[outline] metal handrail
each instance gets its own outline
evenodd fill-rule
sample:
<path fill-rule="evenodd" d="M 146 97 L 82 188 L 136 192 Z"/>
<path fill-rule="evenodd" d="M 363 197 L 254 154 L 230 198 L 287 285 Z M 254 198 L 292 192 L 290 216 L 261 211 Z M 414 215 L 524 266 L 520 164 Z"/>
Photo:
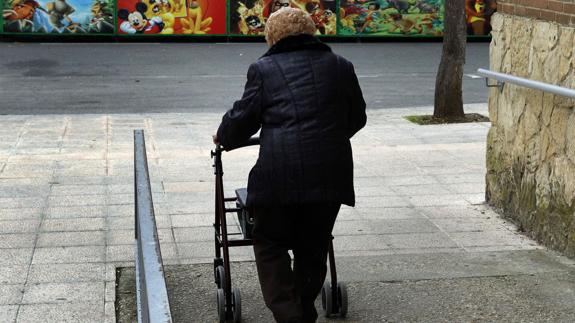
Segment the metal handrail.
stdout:
<path fill-rule="evenodd" d="M 501 91 L 505 83 L 510 83 L 525 87 L 559 95 L 564 96 L 575 99 L 575 90 L 573 89 L 563 87 L 546 83 L 523 78 L 507 74 L 501 73 L 479 68 L 477 71 L 478 74 L 486 78 L 486 82 L 488 87 L 498 87 Z M 497 80 L 497 85 L 491 85 L 488 83 L 488 79 L 493 79 Z"/>
<path fill-rule="evenodd" d="M 134 161 L 135 183 L 135 223 L 136 249 L 135 254 L 136 262 L 137 308 L 139 323 L 167 323 L 172 321 L 170 308 L 165 280 L 162 260 L 155 219 L 147 160 L 144 134 L 143 130 L 134 130 Z"/>

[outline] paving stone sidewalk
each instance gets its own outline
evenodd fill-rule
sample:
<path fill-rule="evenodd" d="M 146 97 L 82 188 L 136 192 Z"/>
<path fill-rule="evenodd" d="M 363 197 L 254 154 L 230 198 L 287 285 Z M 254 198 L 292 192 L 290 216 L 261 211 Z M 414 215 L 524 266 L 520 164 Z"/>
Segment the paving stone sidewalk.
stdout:
<path fill-rule="evenodd" d="M 156 217 L 164 262 L 168 265 L 211 263 L 213 256 L 213 174 L 210 157 L 211 137 L 221 118 L 221 113 L 177 113 L 136 115 L 73 115 L 3 116 L 0 120 L 0 322 L 115 322 L 115 284 L 117 267 L 133 266 L 133 129 L 145 130 Z M 431 113 L 430 107 L 368 111 L 368 126 L 353 139 L 356 183 L 357 208 L 342 208 L 334 231 L 336 254 L 343 264 L 359 257 L 386 259 L 429 257 L 459 263 L 459 259 L 514 252 L 542 252 L 553 255 L 523 235 L 484 204 L 485 144 L 489 123 L 417 126 L 402 118 L 406 115 Z M 342 264 L 342 276 L 351 281 L 444 278 L 564 271 L 572 266 L 571 260 L 554 256 L 558 265 L 553 267 L 536 260 L 530 262 L 512 261 L 506 267 L 484 260 L 473 272 L 463 268 L 432 266 L 418 271 L 419 265 L 405 260 L 376 265 L 361 275 Z M 225 154 L 223 158 L 225 187 L 230 196 L 235 188 L 245 186 L 247 175 L 257 156 L 257 148 L 251 147 Z M 250 247 L 232 249 L 232 259 L 236 261 L 254 260 Z M 466 111 L 486 113 L 487 105 L 470 105 Z"/>

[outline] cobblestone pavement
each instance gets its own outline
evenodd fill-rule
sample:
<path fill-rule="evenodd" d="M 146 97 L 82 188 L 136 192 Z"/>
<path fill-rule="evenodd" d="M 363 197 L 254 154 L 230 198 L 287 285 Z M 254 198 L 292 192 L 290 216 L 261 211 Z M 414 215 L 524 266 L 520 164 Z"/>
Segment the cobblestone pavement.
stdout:
<path fill-rule="evenodd" d="M 222 116 L 218 113 L 171 114 L 3 116 L 0 122 L 0 322 L 115 322 L 115 267 L 133 266 L 133 199 L 133 129 L 145 129 L 156 217 L 164 262 L 170 265 L 212 262 L 213 176 L 210 157 L 211 137 Z M 403 119 L 405 115 L 430 113 L 432 108 L 370 110 L 367 127 L 353 139 L 358 207 L 342 209 L 334 231 L 336 254 L 342 259 L 359 256 L 412 255 L 462 256 L 502 252 L 539 250 L 543 248 L 523 235 L 484 204 L 485 144 L 489 123 L 417 126 Z M 257 148 L 252 147 L 224 154 L 224 186 L 231 195 L 235 188 L 245 186 L 247 174 L 257 155 Z M 418 271 L 408 260 L 391 267 L 374 266 L 369 274 L 376 276 L 385 269 L 390 275 L 379 279 L 398 279 L 400 273 Z M 527 264 L 523 271 L 512 266 L 502 268 L 493 263 L 499 276 L 508 272 L 553 271 L 534 262 Z M 253 260 L 253 253 L 247 247 L 232 249 L 232 260 Z M 487 105 L 470 105 L 466 111 L 486 113 Z M 460 274 L 454 270 L 442 273 L 451 278 Z M 349 279 L 362 280 L 348 270 Z M 556 257 L 560 263 L 571 263 L 563 257 Z M 482 268 L 488 273 L 490 264 L 485 262 Z"/>

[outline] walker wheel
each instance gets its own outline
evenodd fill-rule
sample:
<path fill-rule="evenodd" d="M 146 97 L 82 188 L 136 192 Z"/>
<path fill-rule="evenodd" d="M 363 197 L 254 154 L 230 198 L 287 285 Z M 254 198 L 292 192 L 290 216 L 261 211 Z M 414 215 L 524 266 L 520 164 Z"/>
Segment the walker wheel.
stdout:
<path fill-rule="evenodd" d="M 223 266 L 223 259 L 221 258 L 214 258 L 214 265 L 213 270 L 214 268 L 214 281 L 217 285 L 218 283 L 218 279 L 217 270 L 216 270 L 219 266 Z"/>
<path fill-rule="evenodd" d="M 322 301 L 322 309 L 323 307 L 325 317 L 330 317 L 333 312 L 333 306 L 334 302 L 333 298 L 333 294 L 331 290 L 331 283 L 328 281 L 326 281 L 321 291 Z"/>
<path fill-rule="evenodd" d="M 345 318 L 347 314 L 348 310 L 348 299 L 347 288 L 346 284 L 342 282 L 338 282 L 338 295 L 339 315 L 343 318 Z"/>
<path fill-rule="evenodd" d="M 226 287 L 225 282 L 226 284 L 225 275 L 225 271 L 223 266 L 218 266 L 215 271 L 217 288 L 225 290 Z"/>
<path fill-rule="evenodd" d="M 237 323 L 241 322 L 241 296 L 239 288 L 235 287 L 233 290 L 232 300 L 233 302 L 233 323 Z"/>
<path fill-rule="evenodd" d="M 225 323 L 226 321 L 226 307 L 225 300 L 226 302 L 224 290 L 220 288 L 220 289 L 217 290 L 216 301 L 217 299 L 217 304 L 218 318 L 220 323 Z"/>

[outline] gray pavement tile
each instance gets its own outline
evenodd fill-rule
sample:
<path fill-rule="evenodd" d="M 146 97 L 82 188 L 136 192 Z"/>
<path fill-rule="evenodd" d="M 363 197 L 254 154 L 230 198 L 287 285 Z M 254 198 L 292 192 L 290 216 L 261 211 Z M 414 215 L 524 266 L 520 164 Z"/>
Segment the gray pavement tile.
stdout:
<path fill-rule="evenodd" d="M 134 187 L 133 183 L 131 184 L 112 184 L 107 186 L 108 192 L 108 194 L 133 194 L 134 192 Z M 156 183 L 152 182 L 152 191 L 153 193 L 162 192 L 161 187 L 161 183 Z M 157 187 L 160 186 L 159 190 Z"/>
<path fill-rule="evenodd" d="M 485 194 L 485 184 L 483 183 L 452 183 L 450 184 L 446 184 L 445 187 L 450 191 L 453 193 L 458 194 Z"/>
<path fill-rule="evenodd" d="M 85 282 L 100 282 L 105 280 L 105 265 L 102 263 L 83 263 L 79 264 L 75 264 L 31 265 L 30 272 L 28 279 L 28 283 L 62 283 Z"/>
<path fill-rule="evenodd" d="M 0 305 L 12 305 L 19 304 L 22 298 L 22 294 L 24 289 L 24 285 L 20 284 L 0 284 Z"/>
<path fill-rule="evenodd" d="M 179 257 L 177 245 L 174 243 L 160 243 L 160 247 L 161 251 L 162 259 L 171 260 L 179 260 L 180 257 Z"/>
<path fill-rule="evenodd" d="M 113 262 L 128 261 L 133 262 L 135 259 L 135 248 L 133 244 L 129 245 L 112 245 L 106 247 L 106 262 Z"/>
<path fill-rule="evenodd" d="M 42 224 L 40 230 L 46 232 L 59 231 L 57 232 L 70 231 L 94 231 L 105 230 L 106 226 L 105 218 L 71 218 L 67 219 L 45 219 Z"/>
<path fill-rule="evenodd" d="M 17 234 L 11 233 L 13 234 L 2 234 L 0 241 L 0 248 L 30 248 L 34 247 L 34 243 L 36 238 L 36 234 Z"/>
<path fill-rule="evenodd" d="M 1 305 L 0 308 L 0 322 L 13 323 L 17 322 L 16 321 L 16 317 L 18 310 L 18 305 Z"/>
<path fill-rule="evenodd" d="M 13 208 L 15 209 L 0 208 L 0 221 L 9 220 L 33 219 L 40 219 L 43 208 Z"/>
<path fill-rule="evenodd" d="M 13 208 L 37 208 L 45 206 L 45 199 L 37 197 L 32 197 L 30 198 L 0 198 L 0 205 L 4 208 L 10 209 Z"/>
<path fill-rule="evenodd" d="M 28 273 L 28 265 L 5 265 L 0 266 L 0 284 L 25 284 Z"/>
<path fill-rule="evenodd" d="M 388 186 L 372 187 L 366 187 L 356 186 L 355 189 L 356 198 L 361 200 L 361 197 L 370 196 L 395 196 L 398 194 Z"/>
<path fill-rule="evenodd" d="M 88 323 L 101 323 L 104 318 L 104 300 L 90 303 L 71 303 L 49 304 L 44 304 L 22 305 L 18 314 L 18 322 L 42 322 L 51 323 L 55 322 L 64 323 L 75 323 L 79 322 Z"/>
<path fill-rule="evenodd" d="M 427 175 L 420 175 L 416 176 L 410 175 L 404 176 L 394 176 L 378 177 L 375 181 L 378 181 L 380 186 L 386 185 L 399 186 L 412 185 L 435 184 L 439 183 L 435 176 Z M 371 185 L 378 186 L 375 183 Z M 371 179 L 372 182 L 375 179 Z"/>
<path fill-rule="evenodd" d="M 470 203 L 465 199 L 466 195 L 447 194 L 449 195 L 420 195 L 406 196 L 406 199 L 413 205 L 417 207 L 426 206 L 440 206 L 463 205 L 467 205 Z"/>
<path fill-rule="evenodd" d="M 464 196 L 465 200 L 469 202 L 471 204 L 482 204 L 486 203 L 485 198 L 485 194 L 483 193 L 476 193 L 474 194 L 465 194 Z"/>
<path fill-rule="evenodd" d="M 494 231 L 501 231 L 501 230 L 509 232 L 510 230 L 509 226 L 505 224 L 502 220 L 494 218 L 489 218 L 486 216 L 481 217 L 477 217 L 445 218 L 435 218 L 430 220 L 434 223 L 443 231 L 448 232 L 471 232 Z"/>
<path fill-rule="evenodd" d="M 135 198 L 133 193 L 129 193 L 131 194 L 116 194 L 108 195 L 107 200 L 107 204 L 110 205 L 127 205 L 133 208 L 133 206 L 135 202 Z"/>
<path fill-rule="evenodd" d="M 113 301 L 106 301 L 105 306 L 105 312 L 104 323 L 115 323 L 117 322 L 116 317 L 115 302 Z"/>
<path fill-rule="evenodd" d="M 50 194 L 53 196 L 60 196 L 81 195 L 105 195 L 107 187 L 104 185 L 54 185 L 51 189 Z"/>
<path fill-rule="evenodd" d="M 100 168 L 87 168 L 65 169 L 56 169 L 54 173 L 55 177 L 68 176 L 107 176 L 106 169 L 104 168 L 98 167 Z M 63 149 L 63 153 L 65 153 L 67 149 Z M 72 150 L 73 153 L 76 150 Z"/>
<path fill-rule="evenodd" d="M 202 213 L 198 214 L 180 214 L 170 215 L 171 220 L 173 228 L 184 227 L 212 226 L 214 222 L 215 216 L 213 213 Z"/>
<path fill-rule="evenodd" d="M 23 265 L 30 264 L 32 256 L 33 250 L 32 248 L 17 248 L 13 249 L 0 249 L 0 257 L 2 266 L 9 265 Z"/>
<path fill-rule="evenodd" d="M 462 217 L 466 218 L 471 217 L 481 217 L 486 214 L 485 207 L 468 205 L 463 205 L 461 206 L 446 206 L 434 207 L 430 206 L 426 207 L 418 207 L 417 210 L 427 217 L 432 218 L 453 218 Z"/>
<path fill-rule="evenodd" d="M 0 221 L 0 233 L 24 233 L 33 232 L 37 231 L 41 220 L 35 219 L 18 219 L 20 220 L 8 221 Z"/>
<path fill-rule="evenodd" d="M 84 168 L 105 168 L 107 163 L 105 159 L 98 159 L 96 160 L 65 160 L 57 161 L 57 168 L 62 169 L 69 169 L 74 167 L 78 167 L 80 166 Z M 85 145 L 85 140 L 80 140 L 75 144 L 80 145 Z M 64 146 L 71 147 L 75 143 L 66 143 L 65 141 Z"/>
<path fill-rule="evenodd" d="M 358 234 L 391 234 L 414 233 L 423 233 L 438 232 L 439 230 L 432 222 L 426 219 L 421 219 L 379 220 L 348 221 L 337 223 L 334 229 L 335 234 L 345 235 Z"/>
<path fill-rule="evenodd" d="M 48 199 L 49 207 L 59 207 L 82 206 L 91 206 L 106 205 L 106 195 L 83 195 L 81 196 L 50 196 Z"/>
<path fill-rule="evenodd" d="M 80 263 L 105 262 L 105 246 L 75 246 L 73 247 L 61 247 L 39 248 L 35 248 L 32 264 L 48 264 L 71 263 Z"/>
<path fill-rule="evenodd" d="M 181 243 L 177 243 L 177 249 L 179 256 L 183 259 L 207 259 L 211 257 L 212 261 L 215 254 L 214 246 L 214 242 L 212 241 L 210 242 L 203 242 Z M 248 259 L 253 259 L 253 250 L 251 246 L 244 247 L 236 247 L 230 248 L 230 257 L 231 261 L 242 261 Z"/>
<path fill-rule="evenodd" d="M 446 195 L 450 193 L 446 185 L 436 184 L 422 184 L 418 185 L 398 186 L 393 186 L 392 189 L 394 191 L 399 195 L 409 196 L 418 195 Z"/>
<path fill-rule="evenodd" d="M 446 233 L 437 232 L 435 233 L 422 233 L 400 234 L 379 235 L 380 240 L 394 249 L 423 249 L 420 251 L 424 252 L 426 248 L 455 248 L 459 247 Z"/>
<path fill-rule="evenodd" d="M 133 244 L 135 241 L 135 236 L 134 229 L 124 230 L 120 230 L 112 228 L 106 232 L 106 245 L 122 245 Z"/>
<path fill-rule="evenodd" d="M 12 185 L 0 184 L 0 198 L 15 198 L 30 197 L 47 196 L 50 191 L 50 187 L 46 184 L 32 185 Z M 0 167 L 1 170 L 1 164 Z"/>
<path fill-rule="evenodd" d="M 49 207 L 46 211 L 46 218 L 49 219 L 82 218 L 101 218 L 106 217 L 107 213 L 107 207 L 104 205 L 95 205 L 91 206 L 59 206 Z M 82 198 L 82 196 L 78 196 L 78 198 Z"/>
<path fill-rule="evenodd" d="M 38 283 L 27 286 L 24 293 L 23 302 L 25 304 L 63 303 L 78 302 L 96 302 L 104 298 L 105 284 L 104 282 L 76 282 L 72 283 Z"/>
<path fill-rule="evenodd" d="M 36 168 L 32 169 L 5 169 L 0 174 L 0 178 L 49 178 L 53 176 L 54 171 L 49 168 Z"/>
<path fill-rule="evenodd" d="M 189 228 L 173 228 L 174 235 L 177 243 L 187 242 L 204 241 L 214 241 L 214 227 L 191 227 Z"/>
<path fill-rule="evenodd" d="M 423 215 L 414 208 L 410 207 L 392 207 L 372 208 L 356 207 L 354 210 L 356 211 L 360 219 L 410 219 L 425 218 L 425 216 Z"/>
<path fill-rule="evenodd" d="M 109 205 L 107 209 L 107 213 L 109 217 L 134 217 L 135 215 L 134 202 L 131 203 L 133 204 L 127 205 Z M 158 214 L 157 210 L 155 208 L 155 213 Z"/>
<path fill-rule="evenodd" d="M 381 235 L 334 235 L 334 239 L 333 242 L 334 246 L 334 250 L 343 251 L 354 251 L 377 250 L 390 250 L 390 246 L 383 240 Z"/>
<path fill-rule="evenodd" d="M 193 182 L 163 182 L 163 186 L 166 193 L 181 193 L 188 192 L 192 193 L 199 192 L 213 192 L 214 188 L 213 183 L 209 182 L 201 182 L 195 181 Z"/>
<path fill-rule="evenodd" d="M 506 246 L 524 246 L 522 245 L 531 246 L 536 245 L 536 242 L 518 233 L 512 233 L 506 230 L 494 231 L 470 232 L 452 232 L 448 234 L 453 240 L 465 247 L 483 247 Z"/>
<path fill-rule="evenodd" d="M 72 246 L 90 246 L 105 245 L 105 231 L 76 231 L 74 232 L 47 232 L 39 234 L 37 243 L 37 247 L 49 247 Z"/>
<path fill-rule="evenodd" d="M 376 208 L 397 207 L 410 207 L 411 205 L 408 199 L 404 197 L 398 196 L 379 196 L 375 197 L 374 196 L 370 197 L 363 197 L 355 202 L 358 208 Z"/>
<path fill-rule="evenodd" d="M 54 178 L 54 182 L 61 185 L 103 185 L 107 183 L 107 179 L 101 176 L 59 176 Z"/>
<path fill-rule="evenodd" d="M 447 176 L 436 176 L 437 180 L 441 183 L 445 184 L 460 183 L 476 183 L 480 185 L 485 182 L 485 172 L 476 172 L 478 173 L 459 174 L 455 174 Z"/>

